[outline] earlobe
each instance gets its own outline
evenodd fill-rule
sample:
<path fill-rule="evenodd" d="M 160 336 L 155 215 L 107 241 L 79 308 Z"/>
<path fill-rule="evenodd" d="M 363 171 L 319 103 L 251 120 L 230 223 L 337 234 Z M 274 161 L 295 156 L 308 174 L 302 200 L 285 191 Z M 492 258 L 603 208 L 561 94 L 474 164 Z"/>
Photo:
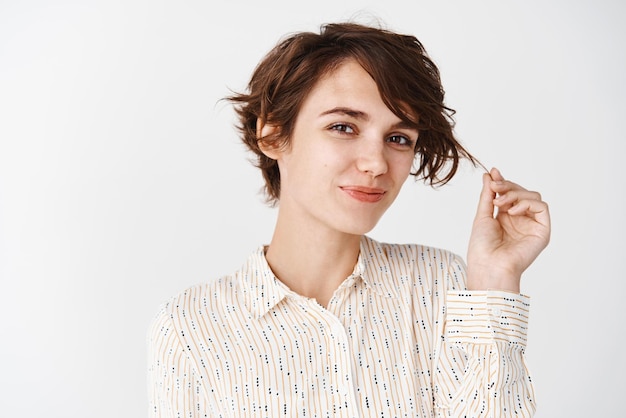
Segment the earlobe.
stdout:
<path fill-rule="evenodd" d="M 264 154 L 268 157 L 277 161 L 280 154 L 280 147 L 273 141 L 271 142 L 265 141 L 265 139 L 276 134 L 279 129 L 276 125 L 266 124 L 262 119 L 258 118 L 256 126 L 257 142 L 259 147 Z"/>

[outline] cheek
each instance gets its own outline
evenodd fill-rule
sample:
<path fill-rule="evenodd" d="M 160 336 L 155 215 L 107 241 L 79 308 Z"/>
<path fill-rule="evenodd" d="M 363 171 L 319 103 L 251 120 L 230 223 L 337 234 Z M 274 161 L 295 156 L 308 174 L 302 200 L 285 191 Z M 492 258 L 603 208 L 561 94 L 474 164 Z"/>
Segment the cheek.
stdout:
<path fill-rule="evenodd" d="M 399 179 L 403 182 L 409 175 L 414 163 L 415 158 L 414 154 L 410 156 L 402 156 L 395 161 L 394 168 L 394 176 Z"/>

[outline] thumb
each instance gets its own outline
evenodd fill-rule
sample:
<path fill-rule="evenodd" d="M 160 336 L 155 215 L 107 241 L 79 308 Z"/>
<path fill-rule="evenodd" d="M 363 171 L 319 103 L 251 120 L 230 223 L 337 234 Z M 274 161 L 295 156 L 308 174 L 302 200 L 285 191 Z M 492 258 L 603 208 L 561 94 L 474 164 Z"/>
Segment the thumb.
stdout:
<path fill-rule="evenodd" d="M 490 185 L 492 178 L 490 174 L 486 173 L 482 176 L 483 185 L 479 199 L 477 211 L 475 220 L 481 219 L 486 217 L 493 218 L 494 214 L 494 208 L 493 201 L 496 197 L 496 193 L 491 189 Z"/>

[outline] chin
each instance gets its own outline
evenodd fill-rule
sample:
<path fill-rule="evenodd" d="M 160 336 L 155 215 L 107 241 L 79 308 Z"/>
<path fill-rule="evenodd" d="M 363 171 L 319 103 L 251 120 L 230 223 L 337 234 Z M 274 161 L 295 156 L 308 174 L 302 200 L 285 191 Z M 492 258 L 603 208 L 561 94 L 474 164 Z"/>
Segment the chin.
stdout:
<path fill-rule="evenodd" d="M 362 220 L 358 223 L 356 219 L 352 218 L 349 222 L 344 223 L 343 227 L 339 227 L 338 229 L 346 233 L 354 235 L 364 235 L 370 232 L 377 225 L 379 218 L 372 220 Z"/>

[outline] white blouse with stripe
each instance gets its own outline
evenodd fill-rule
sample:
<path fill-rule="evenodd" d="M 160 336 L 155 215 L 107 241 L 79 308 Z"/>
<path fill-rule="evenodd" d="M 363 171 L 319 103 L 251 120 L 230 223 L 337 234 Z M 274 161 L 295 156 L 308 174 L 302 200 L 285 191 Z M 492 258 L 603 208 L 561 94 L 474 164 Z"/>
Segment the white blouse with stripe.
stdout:
<path fill-rule="evenodd" d="M 387 244 L 363 237 L 358 261 L 353 272 L 335 292 L 327 307 L 293 292 L 275 277 L 268 265 L 262 247 L 252 254 L 240 270 L 231 275 L 187 289 L 164 304 L 152 325 L 149 335 L 149 388 L 151 417 L 452 417 L 531 417 L 535 408 L 533 389 L 523 356 L 525 346 L 529 304 L 526 296 L 499 291 L 465 291 L 465 268 L 462 260 L 450 252 L 426 246 Z"/>

